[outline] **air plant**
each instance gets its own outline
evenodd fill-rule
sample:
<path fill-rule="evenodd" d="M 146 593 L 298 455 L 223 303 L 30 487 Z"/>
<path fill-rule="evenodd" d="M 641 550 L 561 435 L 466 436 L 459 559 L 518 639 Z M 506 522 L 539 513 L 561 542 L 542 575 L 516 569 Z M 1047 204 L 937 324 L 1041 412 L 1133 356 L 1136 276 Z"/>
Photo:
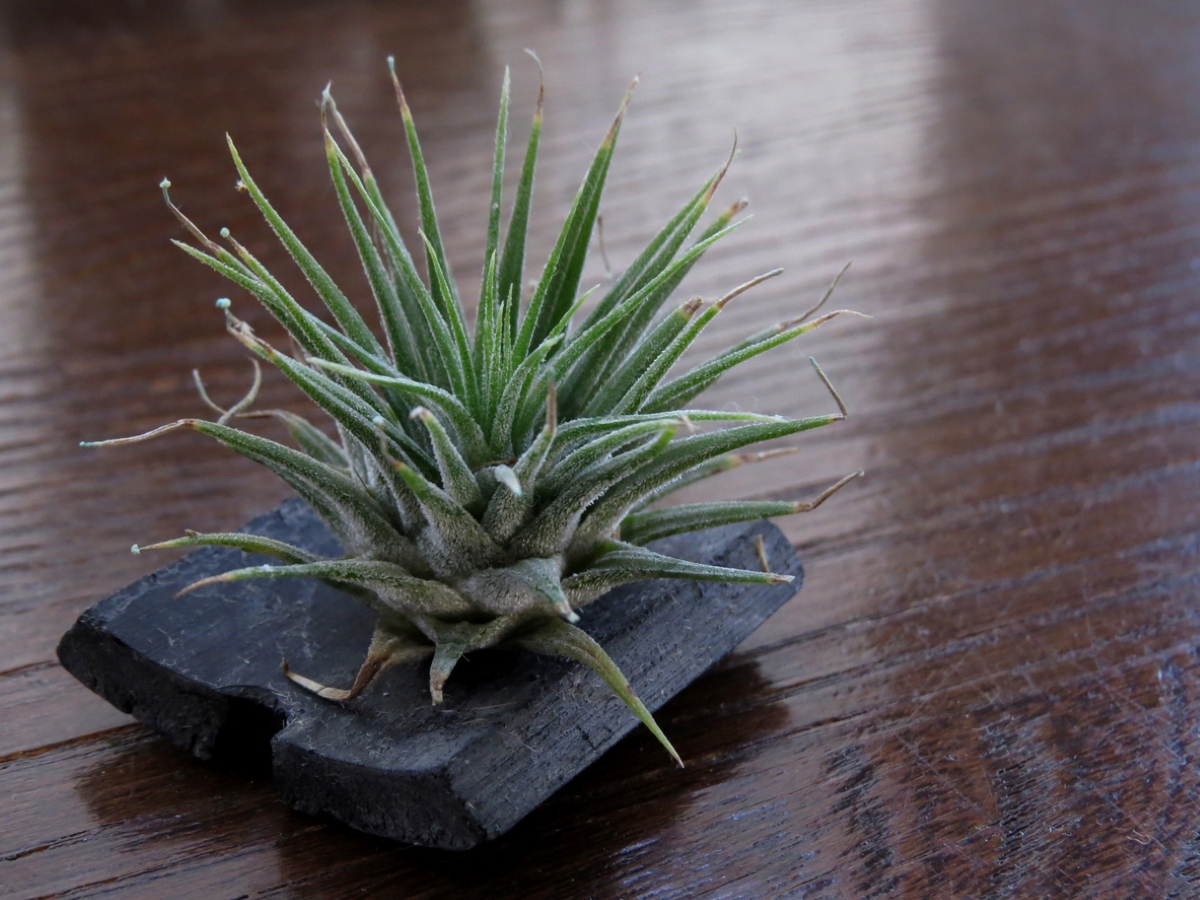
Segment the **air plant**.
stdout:
<path fill-rule="evenodd" d="M 742 223 L 733 221 L 744 201 L 726 208 L 688 244 L 730 163 L 711 176 L 575 324 L 592 291 L 578 291 L 602 193 L 629 95 L 601 143 L 530 297 L 522 301 L 526 236 L 542 120 L 543 90 L 539 94 L 506 236 L 501 243 L 501 197 L 508 125 L 509 75 L 501 91 L 481 292 L 472 331 L 448 265 L 413 117 L 389 59 L 415 177 L 427 280 L 423 280 L 360 148 L 327 88 L 321 103 L 325 147 L 335 192 L 376 303 L 382 340 L 273 208 L 229 140 L 239 181 L 321 299 L 335 325 L 306 310 L 226 228 L 219 232 L 228 247 L 211 239 L 173 204 L 165 178 L 161 185 L 167 205 L 197 243 L 173 243 L 254 296 L 286 330 L 293 348 L 287 353 L 257 336 L 221 299 L 228 331 L 253 354 L 277 368 L 333 419 L 336 440 L 297 414 L 250 410 L 261 378 L 256 360 L 254 389 L 230 410 L 213 404 L 196 375 L 201 397 L 220 414 L 214 422 L 190 417 L 134 437 L 89 443 L 97 447 L 135 442 L 188 427 L 271 469 L 307 501 L 341 543 L 346 555 L 328 560 L 283 542 L 247 533 L 194 533 L 142 549 L 220 545 L 278 560 L 203 579 L 184 589 L 254 578 L 315 577 L 369 603 L 379 616 L 366 657 L 350 688 L 334 688 L 283 668 L 299 686 L 335 702 L 354 699 L 391 665 L 432 656 L 429 681 L 433 704 L 441 701 L 446 680 L 463 655 L 480 648 L 509 647 L 575 659 L 593 668 L 676 759 L 680 758 L 606 651 L 576 624 L 579 610 L 619 584 L 655 577 L 769 584 L 791 577 L 759 571 L 700 564 L 659 553 L 645 546 L 658 538 L 729 523 L 811 510 L 859 473 L 844 478 L 810 501 L 728 501 L 659 508 L 655 502 L 687 484 L 773 453 L 739 453 L 746 446 L 816 428 L 845 418 L 845 407 L 814 360 L 813 366 L 840 411 L 801 419 L 684 407 L 731 368 L 814 329 L 843 311 L 805 315 L 758 332 L 672 378 L 681 355 L 732 299 L 780 270 L 754 278 L 710 304 L 694 298 L 662 313 L 669 296 L 706 250 Z M 257 415 L 283 419 L 296 448 L 238 429 L 232 422 Z"/>

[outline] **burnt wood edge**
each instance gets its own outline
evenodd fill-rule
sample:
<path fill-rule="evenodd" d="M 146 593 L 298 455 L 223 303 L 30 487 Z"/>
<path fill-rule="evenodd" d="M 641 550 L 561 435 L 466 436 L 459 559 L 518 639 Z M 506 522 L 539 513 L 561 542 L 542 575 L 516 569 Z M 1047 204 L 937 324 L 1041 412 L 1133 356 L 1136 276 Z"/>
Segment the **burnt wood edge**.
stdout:
<path fill-rule="evenodd" d="M 141 595 L 183 567 L 203 575 L 230 552 L 213 548 L 200 550 L 135 583 L 85 612 L 61 640 L 57 651 L 64 668 L 99 695 L 197 757 L 231 761 L 239 768 L 272 768 L 277 787 L 293 807 L 308 814 L 327 813 L 356 829 L 377 835 L 445 849 L 465 849 L 501 834 L 639 724 L 619 703 L 598 743 L 581 736 L 576 747 L 550 766 L 551 780 L 531 803 L 503 811 L 479 811 L 453 782 L 452 762 L 414 778 L 411 773 L 372 769 L 350 760 L 333 758 L 298 744 L 288 733 L 289 712 L 270 688 L 244 684 L 216 689 L 188 678 L 151 659 L 108 631 L 107 623 Z M 694 658 L 687 674 L 656 672 L 653 685 L 639 678 L 643 701 L 653 712 L 732 649 L 798 590 L 804 574 L 791 546 L 772 523 L 761 521 L 685 536 L 670 551 L 720 564 L 761 534 L 778 570 L 797 576 L 794 584 L 772 586 L 769 607 L 734 630 L 725 629 L 701 666 Z M 246 531 L 279 533 L 300 508 L 311 515 L 296 499 L 246 525 Z M 651 590 L 655 582 L 643 582 L 618 591 Z M 708 591 L 735 586 L 700 584 Z M 650 663 L 663 670 L 663 658 Z"/>

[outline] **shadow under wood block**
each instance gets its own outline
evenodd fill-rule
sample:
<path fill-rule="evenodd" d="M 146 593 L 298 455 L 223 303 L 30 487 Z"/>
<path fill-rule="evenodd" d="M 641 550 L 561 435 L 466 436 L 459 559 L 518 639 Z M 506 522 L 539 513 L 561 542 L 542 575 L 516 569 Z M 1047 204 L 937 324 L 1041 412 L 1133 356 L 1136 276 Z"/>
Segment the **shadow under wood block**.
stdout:
<path fill-rule="evenodd" d="M 394 667 L 357 700 L 345 705 L 322 700 L 288 682 L 279 668 L 284 657 L 295 670 L 326 684 L 350 684 L 370 641 L 375 614 L 355 599 L 313 580 L 258 580 L 205 588 L 175 600 L 175 592 L 199 578 L 255 563 L 256 558 L 224 548 L 208 548 L 190 555 L 92 607 L 65 635 L 57 651 L 64 666 L 91 689 L 201 759 L 219 759 L 251 770 L 269 760 L 276 784 L 290 804 L 307 813 L 326 813 L 365 832 L 431 847 L 463 850 L 503 833 L 637 725 L 636 718 L 593 672 L 573 662 L 502 651 L 480 651 L 456 668 L 441 706 L 430 705 L 426 663 Z M 649 580 L 617 589 L 583 611 L 581 625 L 604 646 L 653 711 L 733 648 L 797 591 L 803 572 L 791 546 L 774 525 L 760 521 L 664 540 L 658 549 L 694 560 L 747 568 L 759 566 L 754 537 L 761 535 L 773 570 L 797 576 L 791 585 L 737 585 Z M 338 555 L 337 544 L 306 505 L 293 499 L 246 528 L 326 555 Z"/>

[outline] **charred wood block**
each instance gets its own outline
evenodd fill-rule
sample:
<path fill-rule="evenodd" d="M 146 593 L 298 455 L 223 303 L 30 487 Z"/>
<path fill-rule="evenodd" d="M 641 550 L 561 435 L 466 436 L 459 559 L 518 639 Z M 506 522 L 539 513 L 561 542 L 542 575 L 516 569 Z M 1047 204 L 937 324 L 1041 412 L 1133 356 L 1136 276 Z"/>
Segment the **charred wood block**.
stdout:
<path fill-rule="evenodd" d="M 222 758 L 241 765 L 269 764 L 276 784 L 290 804 L 303 812 L 327 814 L 361 831 L 426 846 L 463 850 L 503 833 L 640 723 L 592 671 L 574 662 L 499 650 L 479 651 L 458 664 L 440 706 L 431 706 L 426 662 L 392 667 L 361 697 L 345 705 L 321 699 L 289 682 L 280 671 L 283 658 L 295 670 L 328 685 L 350 684 L 373 634 L 374 613 L 357 599 L 309 579 L 254 580 L 211 586 L 175 599 L 176 591 L 201 578 L 266 560 L 226 548 L 205 547 L 89 608 L 62 639 L 57 652 L 63 665 L 87 687 L 201 759 Z M 761 535 L 772 570 L 797 576 L 792 584 L 742 585 L 666 580 L 646 581 L 618 588 L 583 610 L 580 625 L 603 645 L 654 711 L 738 644 L 798 590 L 803 572 L 793 549 L 775 525 L 761 520 L 659 541 L 654 548 L 704 563 L 759 568 L 755 539 Z M 294 498 L 245 528 L 331 556 L 341 553 L 334 539 L 307 506 Z"/>

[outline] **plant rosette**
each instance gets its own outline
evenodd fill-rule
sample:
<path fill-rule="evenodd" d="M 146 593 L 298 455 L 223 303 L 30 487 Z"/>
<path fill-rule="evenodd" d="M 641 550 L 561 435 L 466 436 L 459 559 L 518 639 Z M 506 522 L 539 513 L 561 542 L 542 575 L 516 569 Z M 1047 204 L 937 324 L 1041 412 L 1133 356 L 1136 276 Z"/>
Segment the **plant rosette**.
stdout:
<path fill-rule="evenodd" d="M 809 359 L 838 411 L 799 419 L 691 406 L 726 371 L 813 330 L 847 310 L 820 313 L 831 291 L 803 315 L 753 333 L 712 358 L 676 374 L 682 354 L 733 299 L 782 270 L 749 279 L 712 303 L 696 298 L 668 307 L 671 294 L 709 247 L 740 226 L 741 200 L 699 226 L 734 154 L 604 289 L 581 290 L 582 274 L 629 93 L 595 155 L 539 277 L 523 298 L 526 238 L 542 118 L 540 91 L 506 233 L 500 236 L 509 99 L 508 72 L 501 92 L 481 291 L 472 328 L 448 264 L 413 117 L 389 59 L 417 188 L 425 279 L 407 247 L 363 154 L 327 87 L 321 105 L 326 153 L 338 203 L 357 249 L 378 317 L 375 330 L 273 208 L 230 140 L 238 190 L 247 194 L 300 268 L 332 322 L 309 311 L 225 228 L 214 241 L 175 206 L 162 180 L 167 205 L 194 241 L 173 243 L 256 298 L 285 330 L 291 353 L 260 337 L 220 298 L 228 332 L 252 353 L 255 380 L 247 396 L 226 410 L 211 400 L 196 372 L 197 388 L 216 419 L 186 418 L 138 436 L 93 442 L 86 446 L 119 446 L 189 427 L 275 472 L 304 500 L 239 532 L 195 533 L 140 549 L 208 547 L 86 612 L 59 648 L 64 664 L 87 684 L 200 756 L 215 756 L 230 741 L 270 738 L 276 779 L 299 808 L 329 812 L 364 830 L 425 844 L 462 847 L 499 834 L 533 805 L 510 802 L 504 815 L 473 815 L 487 803 L 459 786 L 436 793 L 468 764 L 462 747 L 495 744 L 479 735 L 429 759 L 411 745 L 413 732 L 462 735 L 450 711 L 457 681 L 447 681 L 468 653 L 483 661 L 463 683 L 462 697 L 501 704 L 509 688 L 534 715 L 525 726 L 563 732 L 563 715 L 592 716 L 574 700 L 585 665 L 628 710 L 620 722 L 596 695 L 601 734 L 580 733 L 573 749 L 558 739 L 520 764 L 548 770 L 537 804 L 640 719 L 678 764 L 683 762 L 599 633 L 607 634 L 655 689 L 655 707 L 718 659 L 793 593 L 798 564 L 779 532 L 761 519 L 811 510 L 861 473 L 849 474 L 809 500 L 735 500 L 664 506 L 671 492 L 737 466 L 796 451 L 793 446 L 751 453 L 745 448 L 840 421 L 847 409 L 814 359 Z M 292 412 L 254 409 L 261 359 L 276 368 L 332 419 L 332 434 Z M 303 767 L 315 778 L 335 756 L 343 783 L 380 764 L 405 778 L 365 780 L 339 801 L 335 789 L 305 794 Z M 332 732 L 288 758 L 283 736 L 323 716 L 341 723 L 339 751 Z M 296 446 L 287 446 L 236 426 L 263 416 L 283 421 Z M 170 652 L 136 644 L 151 626 L 173 637 Z M 641 617 L 636 628 L 612 620 L 607 605 Z M 402 684 L 406 712 L 380 713 Z M 422 820 L 420 805 L 441 809 L 441 825 Z M 404 746 L 407 762 L 369 751 Z M 185 698 L 205 697 L 188 725 Z M 513 723 L 492 723 L 493 738 Z"/>

